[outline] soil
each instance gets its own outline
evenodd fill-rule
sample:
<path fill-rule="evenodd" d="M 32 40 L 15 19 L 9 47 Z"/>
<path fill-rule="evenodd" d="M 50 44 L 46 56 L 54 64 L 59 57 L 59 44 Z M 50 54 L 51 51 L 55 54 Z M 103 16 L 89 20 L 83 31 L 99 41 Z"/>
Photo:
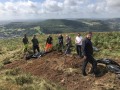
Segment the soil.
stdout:
<path fill-rule="evenodd" d="M 81 72 L 82 67 L 83 59 L 82 59 L 76 55 L 66 55 L 59 53 L 55 51 L 50 53 L 49 53 L 44 56 L 37 59 L 32 59 L 28 61 L 24 60 L 18 60 L 11 63 L 12 64 L 5 65 L 5 69 L 12 69 L 18 67 L 22 69 L 25 72 L 31 73 L 33 75 L 44 78 L 45 79 L 50 80 L 52 82 L 57 83 L 63 87 L 65 87 L 66 90 L 120 90 L 120 86 L 119 88 L 120 82 L 120 75 L 117 75 L 113 73 L 108 72 L 106 68 L 106 66 L 102 65 L 98 65 L 99 70 L 101 71 L 100 76 L 101 77 L 96 77 L 92 74 L 88 74 L 87 76 L 83 76 Z M 87 72 L 88 73 L 89 73 L 91 66 L 89 63 L 86 70 Z"/>

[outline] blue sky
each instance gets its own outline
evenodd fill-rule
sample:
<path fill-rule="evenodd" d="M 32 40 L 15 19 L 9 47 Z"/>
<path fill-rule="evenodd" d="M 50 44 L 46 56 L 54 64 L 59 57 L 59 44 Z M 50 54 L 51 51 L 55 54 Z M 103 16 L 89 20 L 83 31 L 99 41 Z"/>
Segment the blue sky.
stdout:
<path fill-rule="evenodd" d="M 120 18 L 120 0 L 0 0 L 0 16 L 1 20 L 5 20 L 22 19 L 42 19 L 65 18 Z"/>

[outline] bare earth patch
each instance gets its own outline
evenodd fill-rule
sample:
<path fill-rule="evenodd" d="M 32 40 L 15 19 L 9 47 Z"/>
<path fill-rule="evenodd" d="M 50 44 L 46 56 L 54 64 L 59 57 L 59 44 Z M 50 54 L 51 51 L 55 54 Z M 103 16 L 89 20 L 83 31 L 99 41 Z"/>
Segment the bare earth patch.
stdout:
<path fill-rule="evenodd" d="M 27 61 L 23 60 L 17 61 L 12 62 L 12 63 L 5 66 L 5 68 L 14 68 L 18 67 L 22 69 L 25 72 L 31 73 L 33 75 L 37 76 L 42 77 L 51 81 L 52 82 L 60 84 L 61 86 L 66 88 L 66 90 L 120 90 L 119 84 L 120 86 L 120 81 L 117 76 L 113 73 L 107 72 L 105 66 L 103 66 L 99 65 L 99 69 L 102 69 L 102 73 L 103 73 L 101 77 L 95 77 L 89 73 L 88 76 L 83 77 L 81 73 L 82 63 L 84 61 L 77 56 L 75 55 L 71 55 L 65 56 L 67 55 L 60 54 L 56 52 L 52 52 L 38 59 L 34 59 Z M 89 71 L 90 65 L 88 65 L 87 71 Z"/>

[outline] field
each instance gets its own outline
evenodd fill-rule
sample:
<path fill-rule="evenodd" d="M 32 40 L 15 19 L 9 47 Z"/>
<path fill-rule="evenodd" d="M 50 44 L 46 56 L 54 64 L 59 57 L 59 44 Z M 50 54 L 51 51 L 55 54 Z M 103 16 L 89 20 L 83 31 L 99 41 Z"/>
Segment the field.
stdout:
<path fill-rule="evenodd" d="M 120 84 L 119 80 L 115 74 L 108 72 L 104 73 L 103 77 L 98 78 L 94 78 L 89 75 L 87 77 L 83 77 L 81 73 L 81 69 L 82 61 L 77 56 L 75 51 L 75 47 L 72 50 L 72 55 L 68 56 L 59 53 L 55 51 L 50 53 L 39 59 L 33 60 L 28 61 L 24 60 L 24 55 L 23 51 L 24 47 L 22 42 L 22 38 L 12 38 L 10 39 L 1 39 L 0 42 L 0 79 L 1 77 L 0 84 L 0 90 L 119 90 L 119 84 Z M 95 59 L 108 58 L 112 59 L 119 63 L 120 65 L 119 57 L 120 59 L 120 32 L 94 32 L 93 34 L 92 43 L 93 41 L 93 46 L 97 47 L 99 50 L 98 52 L 94 52 L 94 55 Z M 40 50 L 43 51 L 44 49 L 45 43 L 47 36 L 48 35 L 37 35 L 40 45 Z M 52 34 L 54 46 L 55 47 L 57 43 L 57 34 Z M 73 46 L 75 46 L 74 41 L 75 37 L 77 33 L 69 33 L 72 39 L 72 42 Z M 32 37 L 29 37 L 29 50 L 32 50 L 32 45 L 31 41 Z M 83 32 L 80 34 L 84 37 L 85 37 L 85 33 Z M 65 37 L 66 33 L 62 35 Z M 90 67 L 90 65 L 87 66 Z M 104 68 L 105 70 L 105 65 Z"/>

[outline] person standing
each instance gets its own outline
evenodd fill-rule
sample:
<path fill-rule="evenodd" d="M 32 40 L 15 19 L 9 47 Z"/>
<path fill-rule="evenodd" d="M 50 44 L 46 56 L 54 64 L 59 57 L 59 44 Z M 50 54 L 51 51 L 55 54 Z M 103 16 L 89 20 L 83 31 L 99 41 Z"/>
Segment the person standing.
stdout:
<path fill-rule="evenodd" d="M 78 34 L 75 39 L 76 48 L 77 54 L 81 57 L 82 57 L 82 53 L 81 49 L 82 45 L 82 37 L 78 32 Z"/>
<path fill-rule="evenodd" d="M 91 40 L 92 36 L 92 32 L 88 32 L 85 39 L 83 40 L 82 45 L 82 50 L 84 58 L 83 56 L 83 58 L 84 60 L 82 68 L 82 73 L 85 77 L 87 75 L 86 70 L 85 72 L 86 69 L 86 67 L 89 61 L 90 64 L 92 64 L 91 73 L 94 73 L 96 76 L 98 74 L 97 69 L 97 63 L 95 59 L 93 57 L 93 49 Z"/>
<path fill-rule="evenodd" d="M 71 37 L 67 35 L 66 36 L 66 47 L 65 54 L 71 54 L 71 45 L 72 47 Z"/>
<path fill-rule="evenodd" d="M 37 49 L 38 52 L 40 52 L 39 47 L 39 43 L 37 37 L 36 39 L 36 35 L 34 35 L 32 40 L 33 46 L 33 51 L 35 55 Z"/>
<path fill-rule="evenodd" d="M 29 42 L 26 34 L 25 34 L 23 39 L 22 40 L 22 41 L 24 45 L 24 51 L 25 53 L 28 49 L 28 44 Z"/>
<path fill-rule="evenodd" d="M 63 49 L 63 38 L 62 34 L 59 34 L 58 39 L 58 51 L 62 51 Z"/>
<path fill-rule="evenodd" d="M 48 52 L 52 50 L 52 42 L 53 40 L 51 36 L 49 34 L 48 37 L 46 41 L 45 53 L 46 52 Z"/>

